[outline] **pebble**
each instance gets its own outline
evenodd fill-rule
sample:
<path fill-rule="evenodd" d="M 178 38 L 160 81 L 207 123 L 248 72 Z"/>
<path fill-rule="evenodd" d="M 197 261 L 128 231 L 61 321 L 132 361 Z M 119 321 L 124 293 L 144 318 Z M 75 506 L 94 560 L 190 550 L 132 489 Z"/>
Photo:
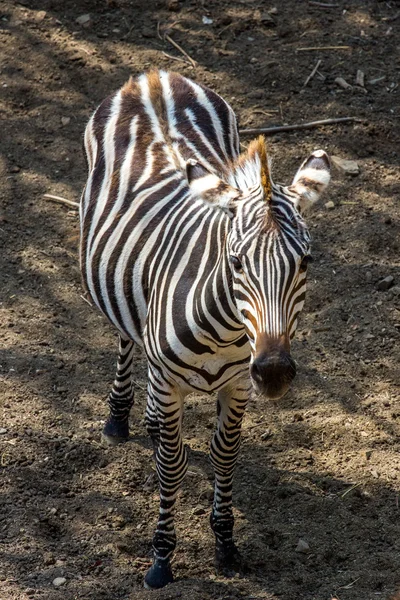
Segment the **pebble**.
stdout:
<path fill-rule="evenodd" d="M 310 549 L 308 542 L 302 539 L 299 539 L 298 543 L 295 549 L 296 552 L 303 553 L 308 553 Z"/>
<path fill-rule="evenodd" d="M 68 125 L 70 122 L 71 118 L 69 117 L 61 117 L 61 124 L 64 126 Z"/>
<path fill-rule="evenodd" d="M 330 210 L 335 208 L 335 205 L 333 201 L 327 201 L 329 202 L 325 203 L 325 208 Z"/>
<path fill-rule="evenodd" d="M 90 14 L 83 14 L 76 18 L 76 23 L 84 27 L 87 27 L 90 23 L 91 19 Z"/>
<path fill-rule="evenodd" d="M 372 272 L 370 271 L 366 271 L 365 276 L 367 282 L 371 282 L 372 280 Z"/>
<path fill-rule="evenodd" d="M 352 160 L 344 159 L 340 157 L 336 156 L 331 156 L 331 160 L 334 165 L 340 170 L 346 174 L 352 176 L 359 175 L 360 171 L 359 165 L 356 161 Z"/>
<path fill-rule="evenodd" d="M 379 291 L 385 291 L 387 290 L 393 285 L 394 281 L 394 277 L 390 275 L 380 280 L 376 285 L 376 289 Z"/>
<path fill-rule="evenodd" d="M 9 170 L 10 173 L 19 173 L 20 171 L 20 167 L 16 165 L 12 166 Z"/>
<path fill-rule="evenodd" d="M 0 428 L 0 435 L 3 435 L 7 433 L 8 431 L 8 429 L 1 427 Z"/>
<path fill-rule="evenodd" d="M 67 580 L 66 579 L 65 577 L 58 577 L 54 579 L 52 583 L 53 583 L 53 586 L 57 588 L 60 587 L 65 584 Z"/>
<path fill-rule="evenodd" d="M 391 288 L 391 292 L 393 295 L 400 296 L 400 286 L 395 286 Z"/>
<path fill-rule="evenodd" d="M 193 515 L 201 515 L 205 514 L 206 510 L 205 512 L 205 508 L 199 505 L 193 509 Z"/>

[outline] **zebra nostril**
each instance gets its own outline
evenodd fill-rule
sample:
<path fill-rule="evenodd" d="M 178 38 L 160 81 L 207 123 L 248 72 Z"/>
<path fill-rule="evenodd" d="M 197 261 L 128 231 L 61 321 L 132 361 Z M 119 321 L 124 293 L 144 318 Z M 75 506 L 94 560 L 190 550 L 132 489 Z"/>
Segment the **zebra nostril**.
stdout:
<path fill-rule="evenodd" d="M 256 360 L 252 363 L 251 370 L 251 375 L 255 382 L 259 384 L 261 384 L 263 381 L 262 371 L 260 367 L 259 363 L 256 358 Z"/>

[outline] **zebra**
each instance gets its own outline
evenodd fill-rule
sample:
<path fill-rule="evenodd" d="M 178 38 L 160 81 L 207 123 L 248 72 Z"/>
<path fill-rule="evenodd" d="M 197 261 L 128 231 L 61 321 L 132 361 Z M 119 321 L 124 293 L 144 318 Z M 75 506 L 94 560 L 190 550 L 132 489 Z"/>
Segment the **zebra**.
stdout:
<path fill-rule="evenodd" d="M 128 419 L 134 396 L 132 377 L 134 344 L 143 348 L 149 365 L 145 422 L 154 447 L 160 497 L 159 516 L 153 540 L 153 562 L 143 581 L 146 588 L 160 588 L 173 581 L 171 558 L 176 545 L 174 512 L 177 495 L 188 466 L 187 452 L 182 440 L 182 422 L 184 399 L 190 392 L 217 393 L 217 427 L 211 443 L 210 458 L 215 474 L 214 497 L 210 520 L 215 537 L 215 562 L 217 571 L 229 576 L 240 569 L 241 557 L 233 539 L 232 482 L 241 440 L 241 426 L 249 395 L 277 399 L 286 393 L 297 371 L 289 349 L 305 299 L 307 266 L 310 260 L 310 236 L 302 215 L 319 197 L 330 181 L 330 160 L 323 150 L 314 151 L 300 167 L 289 187 L 272 182 L 265 138 L 256 138 L 240 155 L 237 122 L 231 106 L 215 92 L 176 73 L 154 70 L 131 79 L 101 103 L 87 124 L 84 139 L 89 174 L 80 203 L 81 240 L 80 259 L 83 282 L 89 297 L 120 333 L 116 376 L 108 399 L 109 415 L 102 434 L 110 444 L 126 440 L 129 435 Z"/>

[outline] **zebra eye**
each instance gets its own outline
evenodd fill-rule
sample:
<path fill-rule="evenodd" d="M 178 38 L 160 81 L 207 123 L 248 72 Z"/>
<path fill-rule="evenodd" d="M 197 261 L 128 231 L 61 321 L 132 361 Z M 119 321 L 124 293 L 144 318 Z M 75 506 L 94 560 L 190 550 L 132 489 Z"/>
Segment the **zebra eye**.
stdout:
<path fill-rule="evenodd" d="M 313 262 L 313 259 L 311 255 L 306 255 L 302 258 L 299 269 L 300 273 L 304 273 L 306 270 L 309 263 Z"/>
<path fill-rule="evenodd" d="M 230 257 L 230 261 L 233 267 L 236 272 L 241 272 L 243 269 L 241 261 L 235 256 L 231 255 Z"/>

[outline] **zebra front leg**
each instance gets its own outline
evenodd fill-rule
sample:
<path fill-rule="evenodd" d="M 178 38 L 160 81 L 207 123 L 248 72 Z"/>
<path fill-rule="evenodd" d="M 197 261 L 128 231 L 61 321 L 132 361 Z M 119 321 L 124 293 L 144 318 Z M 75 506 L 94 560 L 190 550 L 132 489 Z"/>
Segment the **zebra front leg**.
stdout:
<path fill-rule="evenodd" d="M 155 451 L 156 468 L 159 480 L 160 500 L 160 506 L 158 522 L 153 541 L 154 562 L 152 566 L 145 576 L 144 584 L 146 588 L 151 589 L 161 588 L 173 581 L 170 559 L 176 546 L 176 536 L 174 524 L 174 513 L 176 500 L 179 488 L 187 471 L 187 453 L 182 441 L 182 422 L 183 400 L 180 395 L 170 388 L 161 391 L 157 385 L 157 392 L 153 386 L 151 393 L 157 413 L 159 438 Z"/>
<path fill-rule="evenodd" d="M 129 413 L 134 401 L 134 392 L 132 382 L 132 369 L 134 344 L 131 340 L 125 339 L 120 336 L 116 375 L 114 381 L 108 400 L 110 412 L 102 433 L 103 438 L 109 445 L 114 445 L 127 440 L 129 436 Z"/>
<path fill-rule="evenodd" d="M 218 395 L 218 427 L 211 442 L 210 458 L 215 471 L 215 482 L 214 499 L 211 517 L 211 526 L 214 532 L 216 540 L 216 549 L 215 562 L 217 571 L 223 575 L 231 577 L 241 569 L 241 558 L 233 539 L 233 530 L 234 520 L 232 508 L 232 491 L 233 477 L 241 441 L 241 425 L 249 394 L 249 388 L 243 383 L 234 388 L 228 387 L 220 391 Z"/>

